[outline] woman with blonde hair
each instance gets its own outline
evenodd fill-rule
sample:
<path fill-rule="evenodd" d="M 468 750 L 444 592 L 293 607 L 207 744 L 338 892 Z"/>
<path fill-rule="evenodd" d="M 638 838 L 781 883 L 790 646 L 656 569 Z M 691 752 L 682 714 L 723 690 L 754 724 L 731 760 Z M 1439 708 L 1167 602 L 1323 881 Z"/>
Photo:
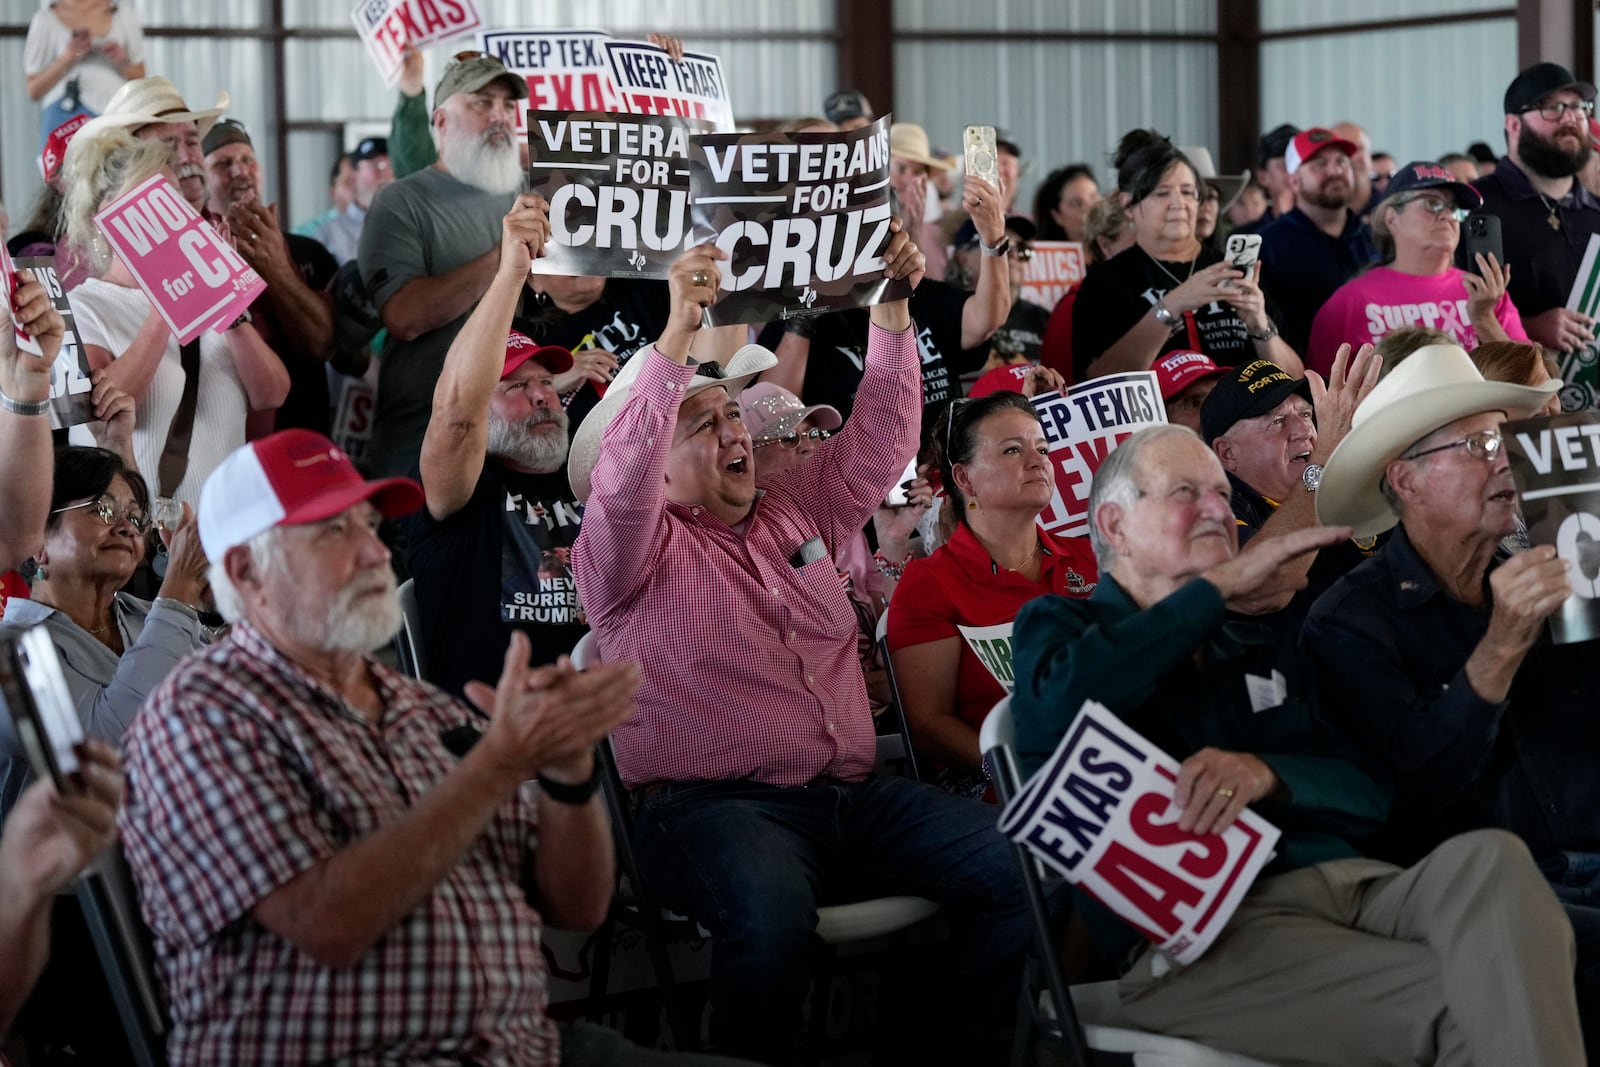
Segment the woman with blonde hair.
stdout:
<path fill-rule="evenodd" d="M 245 443 L 245 422 L 249 411 L 271 411 L 281 404 L 290 385 L 287 370 L 244 315 L 222 331 L 209 331 L 182 347 L 122 261 L 114 257 L 95 226 L 94 214 L 124 193 L 157 173 L 173 179 L 171 150 L 162 142 L 138 140 L 121 128 L 110 128 L 73 139 L 66 156 L 64 221 L 69 244 L 90 259 L 99 276 L 88 279 L 68 295 L 90 366 L 107 369 L 109 379 L 135 399 L 134 453 L 139 470 L 159 498 L 196 503 L 202 483 L 224 456 Z"/>

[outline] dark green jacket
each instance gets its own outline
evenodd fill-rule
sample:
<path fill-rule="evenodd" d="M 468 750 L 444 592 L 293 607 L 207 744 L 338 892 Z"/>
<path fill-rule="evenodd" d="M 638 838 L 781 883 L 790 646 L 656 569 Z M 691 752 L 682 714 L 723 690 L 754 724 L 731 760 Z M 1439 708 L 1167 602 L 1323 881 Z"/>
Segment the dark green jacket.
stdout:
<path fill-rule="evenodd" d="M 394 179 L 398 180 L 432 165 L 437 159 L 436 148 L 432 138 L 430 112 L 426 105 L 427 95 L 424 91 L 412 97 L 399 92 L 396 109 L 392 117 L 388 144 L 389 156 Z"/>

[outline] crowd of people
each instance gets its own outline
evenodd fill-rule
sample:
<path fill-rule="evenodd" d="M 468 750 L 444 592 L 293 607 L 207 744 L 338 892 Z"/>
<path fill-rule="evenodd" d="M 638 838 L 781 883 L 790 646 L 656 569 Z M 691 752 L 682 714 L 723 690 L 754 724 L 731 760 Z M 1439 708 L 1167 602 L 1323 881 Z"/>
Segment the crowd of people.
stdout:
<path fill-rule="evenodd" d="M 650 894 L 711 932 L 711 1049 L 756 1063 L 797 1064 L 820 905 L 897 893 L 934 900 L 946 921 L 934 998 L 913 1007 L 913 1062 L 988 1063 L 1006 1056 L 1030 938 L 1025 897 L 978 744 L 981 723 L 1009 695 L 1024 766 L 1042 766 L 1087 700 L 1104 706 L 1178 760 L 1177 826 L 1205 836 L 1253 808 L 1284 831 L 1276 856 L 1202 959 L 1180 968 L 1086 895 L 1054 894 L 1077 977 L 1111 977 L 1137 1025 L 1277 1063 L 1579 1065 L 1600 1038 L 1600 830 L 1583 645 L 1554 645 L 1545 622 L 1573 595 L 1570 565 L 1527 536 L 1500 425 L 1595 403 L 1594 321 L 1566 306 L 1600 215 L 1595 87 L 1550 62 L 1524 69 L 1505 91 L 1505 148 L 1397 164 L 1350 122 L 1268 130 L 1251 174 L 1218 174 L 1209 150 L 1136 129 L 1108 148 L 1112 188 L 1085 162 L 1057 167 L 1019 204 L 1024 150 L 1000 129 L 996 181 L 967 175 L 912 121 L 887 131 L 894 207 L 883 272 L 911 295 L 852 310 L 710 329 L 729 256 L 711 243 L 684 250 L 663 281 L 533 274 L 551 236 L 550 204 L 528 189 L 516 118 L 529 86 L 489 54 L 457 54 L 427 93 L 417 50 L 406 53 L 391 135 L 365 139 L 330 171 L 328 211 L 293 228 L 265 198 L 252 132 L 143 69 L 139 26 L 115 5 L 59 0 L 42 8 L 28 41 L 28 92 L 45 103 L 45 199 L 9 246 L 54 259 L 91 372 L 90 422 L 51 434 L 49 387 L 66 326 L 39 277 L 19 270 L 10 311 L 43 355 L 0 330 L 0 572 L 9 571 L 0 637 L 47 632 L 87 741 L 71 781 L 37 779 L 12 724 L 0 726 L 0 1014 L 33 1064 L 120 1061 L 116 1028 L 63 997 L 97 972 L 58 893 L 120 837 L 163 985 L 170 1063 L 694 1064 L 701 1056 L 635 1048 L 609 1029 L 551 1019 L 544 929 L 597 927 L 609 915 L 617 873 L 595 746 L 608 737 L 637 817 L 628 832 Z M 105 205 L 161 175 L 267 284 L 247 313 L 183 345 L 95 226 Z M 1061 489 L 1035 397 L 1122 372 L 1152 372 L 1165 417 L 1109 452 L 1091 482 L 1087 538 L 1040 527 Z M 1081 241 L 1089 267 L 1053 308 L 1020 297 L 1033 242 Z M 371 440 L 359 458 L 333 440 L 338 395 L 377 362 Z M 875 120 L 866 96 L 843 89 L 785 129 L 841 132 Z M 413 582 L 426 680 L 392 667 L 403 578 Z M 926 780 L 873 773 L 877 734 L 895 732 L 897 704 Z M 1497 219 L 1500 242 L 1457 256 L 1467 218 Z M 1225 252 L 1230 234 L 1259 241 L 1249 262 Z"/>

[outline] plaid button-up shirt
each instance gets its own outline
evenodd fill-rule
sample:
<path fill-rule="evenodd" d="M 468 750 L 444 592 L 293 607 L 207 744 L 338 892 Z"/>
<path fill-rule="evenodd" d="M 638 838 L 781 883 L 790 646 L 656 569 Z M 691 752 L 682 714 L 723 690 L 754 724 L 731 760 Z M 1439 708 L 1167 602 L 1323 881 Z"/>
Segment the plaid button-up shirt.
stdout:
<path fill-rule="evenodd" d="M 822 774 L 855 781 L 870 772 L 874 756 L 874 730 L 857 652 L 856 616 L 833 564 L 835 549 L 861 529 L 901 475 L 917 444 L 921 393 L 917 344 L 911 330 L 895 334 L 871 328 L 865 372 L 849 423 L 794 471 L 767 487 L 737 531 L 703 508 L 666 501 L 664 473 L 684 389 L 694 372 L 650 349 L 633 358 L 647 361 L 603 439 L 573 559 L 577 588 L 605 660 L 639 660 L 644 672 L 635 717 L 613 731 L 620 771 L 630 788 L 662 781 L 752 779 L 774 785 L 800 785 Z M 826 551 L 800 552 L 816 538 Z"/>
<path fill-rule="evenodd" d="M 524 896 L 524 874 L 532 869 L 537 799 L 532 785 L 505 804 L 450 875 L 353 967 L 338 970 L 320 964 L 251 917 L 256 903 L 347 845 L 397 820 L 457 762 L 440 740 L 441 732 L 480 717 L 442 692 L 373 664 L 385 712 L 375 726 L 274 649 L 249 624 L 239 624 L 229 639 L 182 664 L 144 707 L 125 739 L 128 794 L 119 825 L 169 996 L 174 1026 L 167 1049 L 171 1064 L 409 1064 L 556 1065 L 559 1035 L 548 1017 L 540 917 Z"/>

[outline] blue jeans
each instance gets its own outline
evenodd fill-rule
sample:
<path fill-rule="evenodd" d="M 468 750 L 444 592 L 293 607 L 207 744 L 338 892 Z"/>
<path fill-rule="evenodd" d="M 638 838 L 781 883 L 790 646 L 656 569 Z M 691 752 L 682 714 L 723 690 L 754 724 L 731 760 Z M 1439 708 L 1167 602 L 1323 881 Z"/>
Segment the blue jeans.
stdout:
<path fill-rule="evenodd" d="M 671 784 L 647 795 L 639 811 L 635 845 L 643 875 L 658 903 L 695 919 L 712 932 L 712 1040 L 718 1051 L 774 1064 L 798 1063 L 802 999 L 824 946 L 816 933 L 816 906 L 906 893 L 941 903 L 950 926 L 949 965 L 936 1002 L 926 1005 L 926 1025 L 916 1028 L 930 1046 L 912 1062 L 986 1063 L 994 1035 L 1015 1006 L 1028 930 L 1026 906 L 1014 860 L 996 828 L 997 808 L 950 796 L 931 786 L 901 778 L 873 777 L 861 782 L 782 788 L 746 781 Z"/>

